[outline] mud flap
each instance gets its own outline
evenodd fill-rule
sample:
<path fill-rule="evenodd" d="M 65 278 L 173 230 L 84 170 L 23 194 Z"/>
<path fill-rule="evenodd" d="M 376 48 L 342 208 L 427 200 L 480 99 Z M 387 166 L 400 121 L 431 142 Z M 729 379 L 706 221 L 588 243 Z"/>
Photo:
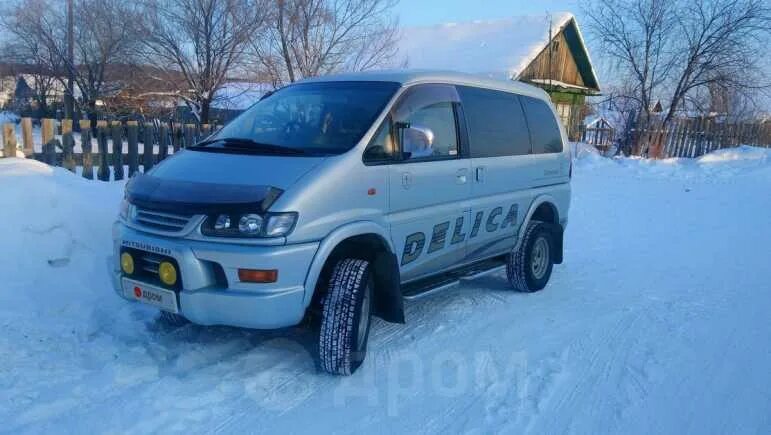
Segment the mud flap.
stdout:
<path fill-rule="evenodd" d="M 553 247 L 554 255 L 553 259 L 555 264 L 563 264 L 563 243 L 564 229 L 561 224 L 544 223 L 543 225 L 549 229 L 553 235 Z"/>
<path fill-rule="evenodd" d="M 397 258 L 393 253 L 387 252 L 380 252 L 373 261 L 374 271 L 375 290 L 374 299 L 375 304 L 373 314 L 388 322 L 395 323 L 405 323 L 403 304 L 403 299 L 400 286 L 400 275 L 398 265 Z"/>

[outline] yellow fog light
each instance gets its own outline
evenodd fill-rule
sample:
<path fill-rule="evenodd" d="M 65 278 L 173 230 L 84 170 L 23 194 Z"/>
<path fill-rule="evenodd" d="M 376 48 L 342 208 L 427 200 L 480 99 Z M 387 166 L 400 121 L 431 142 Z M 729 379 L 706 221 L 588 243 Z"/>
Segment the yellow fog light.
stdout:
<path fill-rule="evenodd" d="M 127 252 L 123 252 L 120 257 L 121 268 L 124 273 L 128 275 L 133 274 L 135 269 L 133 257 Z"/>
<path fill-rule="evenodd" d="M 159 275 L 160 279 L 165 285 L 172 286 L 176 284 L 177 280 L 177 273 L 176 269 L 172 263 L 164 261 L 159 264 Z"/>

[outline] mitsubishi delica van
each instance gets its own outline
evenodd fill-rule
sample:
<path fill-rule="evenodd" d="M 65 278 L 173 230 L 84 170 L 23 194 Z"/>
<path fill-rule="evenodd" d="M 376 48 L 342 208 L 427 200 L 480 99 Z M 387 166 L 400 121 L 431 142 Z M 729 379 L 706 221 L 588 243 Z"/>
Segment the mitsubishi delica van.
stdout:
<path fill-rule="evenodd" d="M 114 286 L 120 297 L 156 306 L 166 321 L 263 329 L 283 328 L 301 323 L 305 317 L 319 320 L 319 365 L 329 373 L 344 375 L 354 372 L 364 361 L 372 315 L 397 324 L 405 321 L 403 301 L 449 287 L 460 280 L 503 268 L 514 291 L 533 292 L 545 287 L 555 264 L 561 263 L 570 199 L 571 161 L 565 133 L 545 92 L 525 84 L 446 72 L 402 71 L 331 76 L 294 83 L 266 96 L 211 137 L 168 158 L 153 169 L 130 180 L 119 219 L 114 228 Z"/>

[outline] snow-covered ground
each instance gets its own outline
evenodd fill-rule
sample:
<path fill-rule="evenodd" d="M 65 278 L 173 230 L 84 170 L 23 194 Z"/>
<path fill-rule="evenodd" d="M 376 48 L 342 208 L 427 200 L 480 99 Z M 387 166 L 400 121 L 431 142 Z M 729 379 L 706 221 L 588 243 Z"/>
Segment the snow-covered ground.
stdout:
<path fill-rule="evenodd" d="M 112 219 L 117 211 L 123 185 L 82 180 L 64 171 L 17 158 L 0 161 L 0 432 L 268 432 L 565 433 L 771 433 L 771 195 L 771 151 L 748 148 L 721 151 L 696 160 L 604 159 L 580 147 L 574 173 L 574 192 L 564 265 L 558 266 L 547 289 L 535 294 L 511 293 L 502 274 L 490 275 L 407 305 L 407 325 L 374 324 L 368 360 L 358 373 L 347 379 L 317 373 L 313 360 L 315 336 L 307 327 L 267 332 L 190 325 L 175 329 L 157 322 L 154 310 L 120 300 L 111 290 L 106 273 Z"/>

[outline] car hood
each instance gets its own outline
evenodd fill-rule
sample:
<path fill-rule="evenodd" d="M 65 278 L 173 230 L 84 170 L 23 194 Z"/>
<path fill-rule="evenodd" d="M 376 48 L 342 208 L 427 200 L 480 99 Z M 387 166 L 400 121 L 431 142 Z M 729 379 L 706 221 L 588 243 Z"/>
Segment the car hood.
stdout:
<path fill-rule="evenodd" d="M 324 157 L 266 156 L 258 155 L 226 154 L 190 151 L 183 151 L 167 159 L 147 173 L 133 178 L 126 187 L 127 199 L 135 205 L 161 211 L 192 213 L 212 213 L 234 211 L 265 211 L 286 190 L 323 161 Z"/>

